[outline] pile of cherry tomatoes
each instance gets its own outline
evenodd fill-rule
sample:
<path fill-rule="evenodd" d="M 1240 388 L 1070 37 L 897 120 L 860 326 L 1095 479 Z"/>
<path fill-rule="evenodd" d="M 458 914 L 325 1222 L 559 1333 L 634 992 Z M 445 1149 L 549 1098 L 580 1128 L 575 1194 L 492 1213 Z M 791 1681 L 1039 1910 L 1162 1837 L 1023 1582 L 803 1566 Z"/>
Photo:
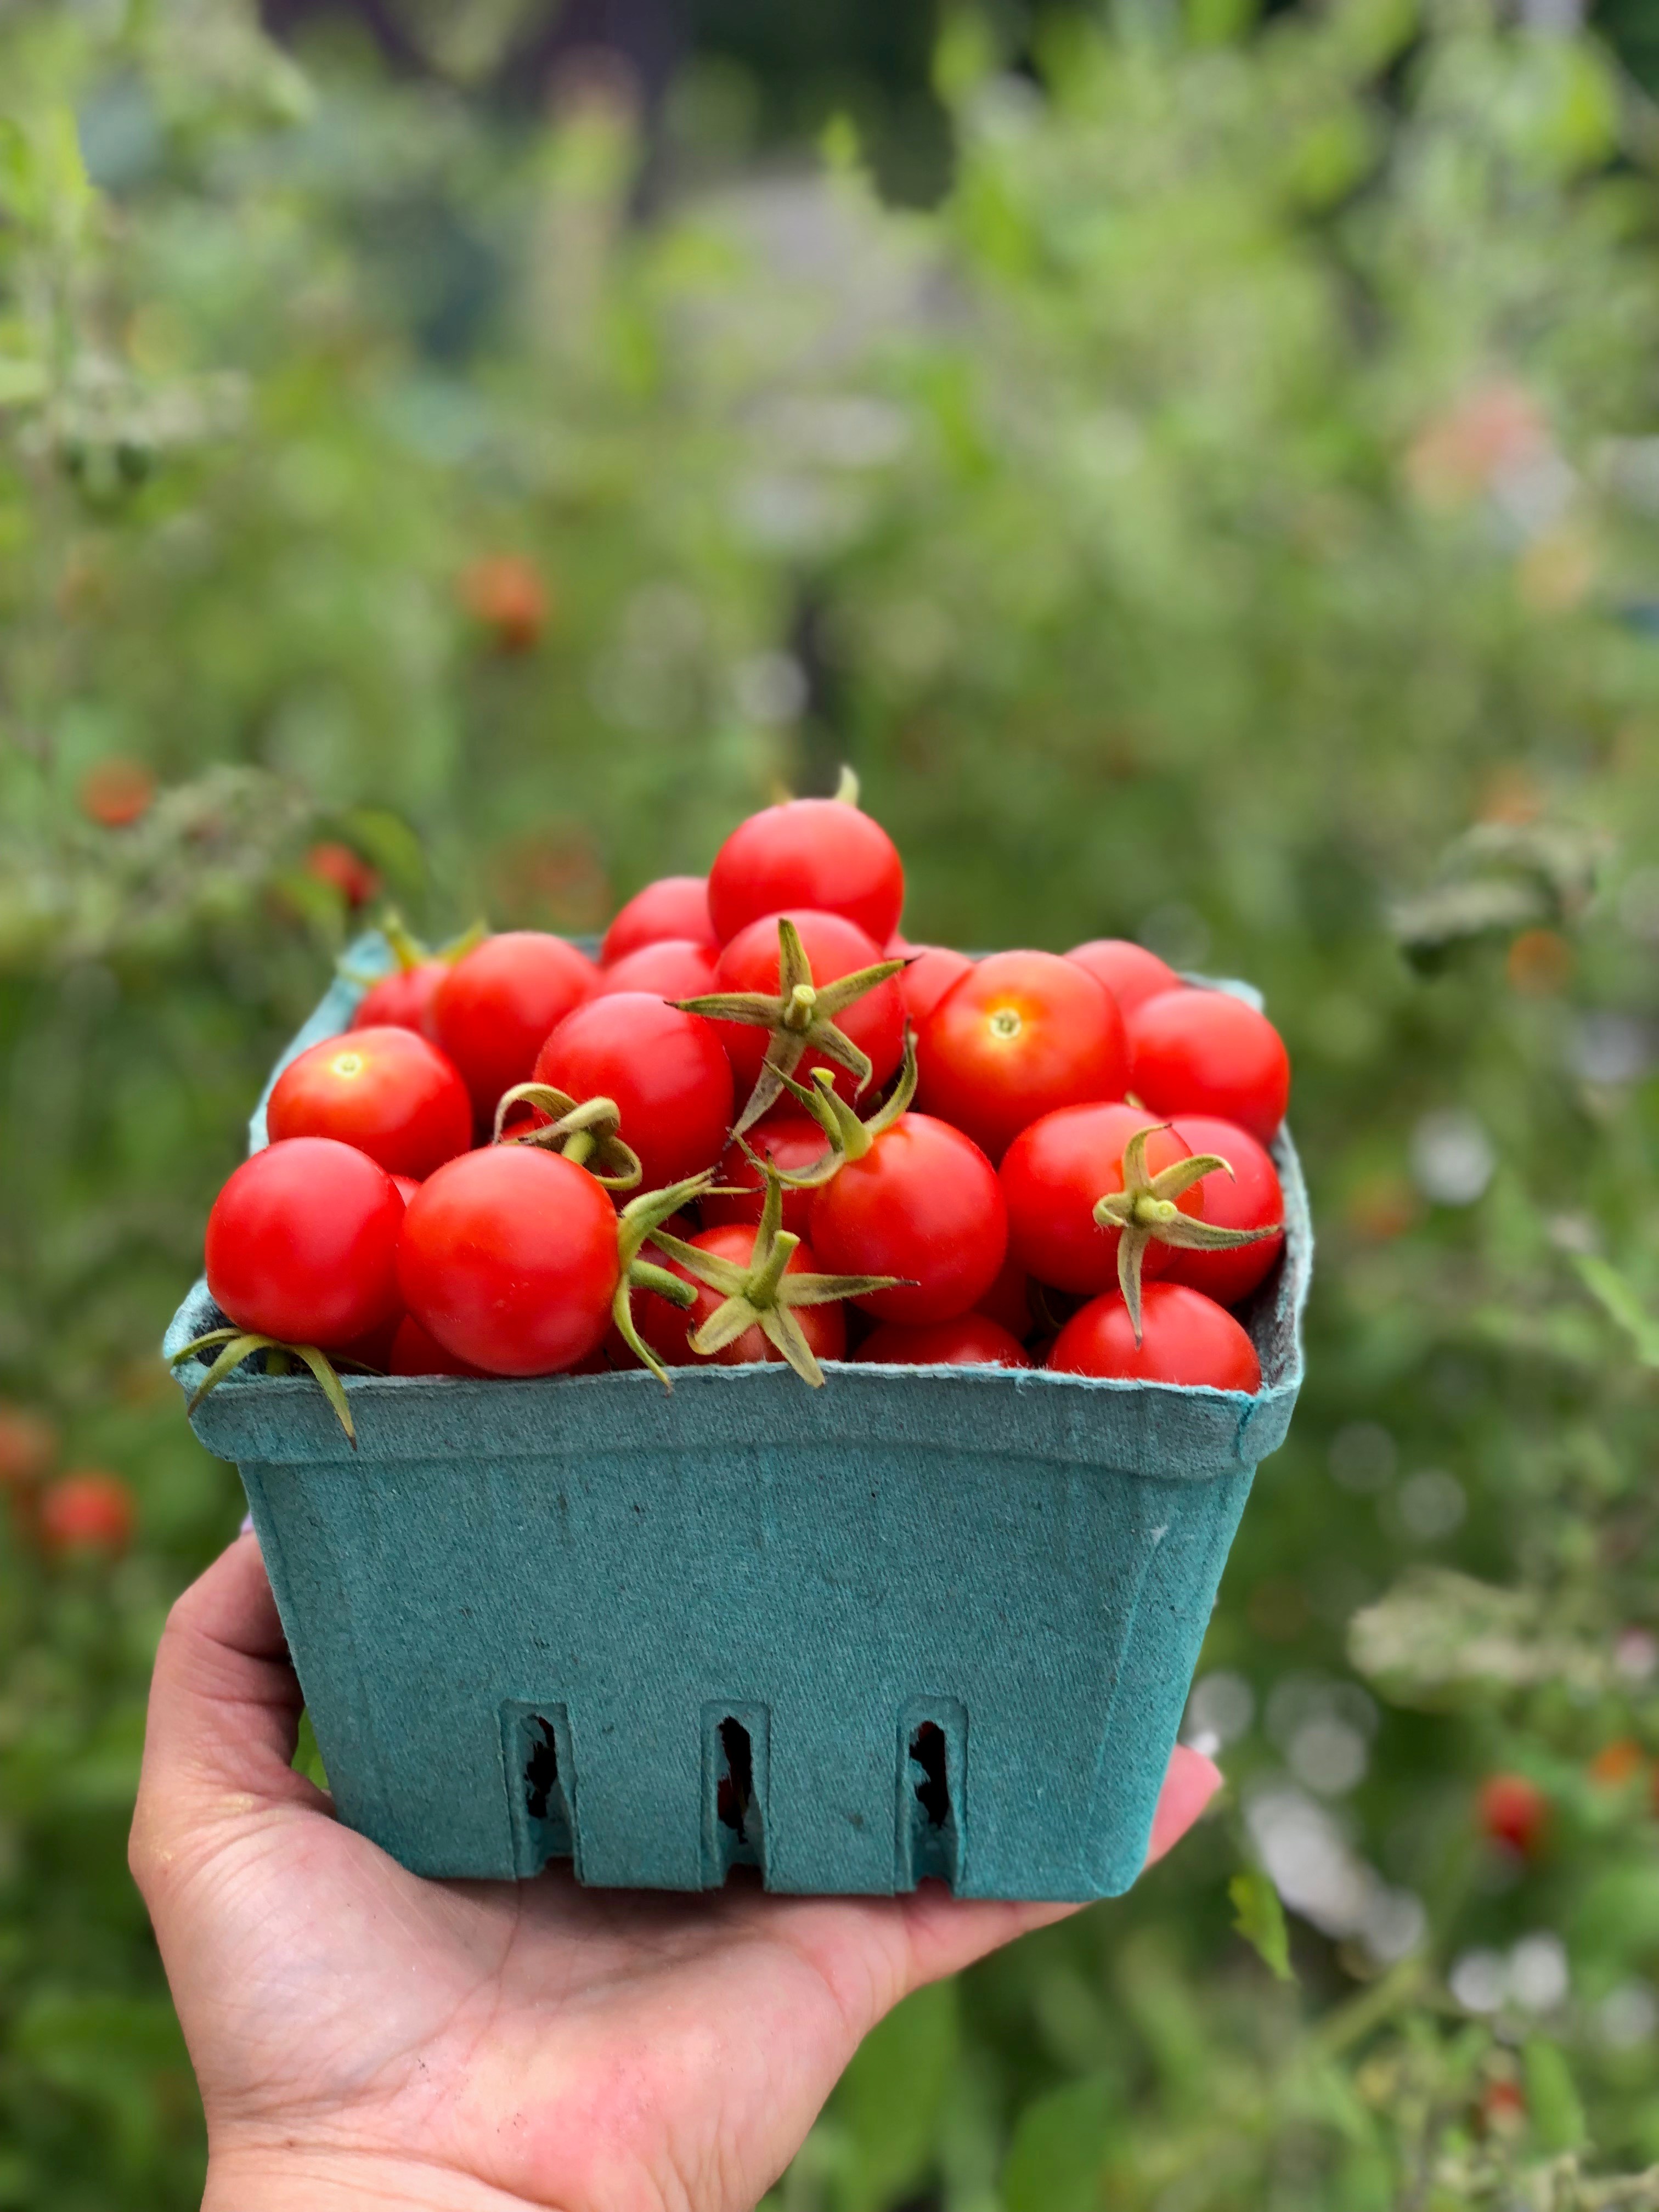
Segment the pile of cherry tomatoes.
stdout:
<path fill-rule="evenodd" d="M 825 1361 L 978 1364 L 1255 1391 L 1261 1377 L 1252 1340 L 1232 1312 L 1276 1266 L 1283 1243 L 1281 1188 L 1268 1149 L 1288 1103 L 1289 1059 L 1268 1019 L 1235 995 L 1186 984 L 1148 950 L 1120 940 L 972 957 L 899 936 L 904 875 L 892 840 L 851 798 L 788 799 L 741 823 L 704 878 L 668 878 L 646 886 L 612 921 L 596 962 L 560 937 L 521 930 L 486 936 L 442 958 L 404 947 L 399 969 L 367 990 L 349 1030 L 302 1052 L 279 1076 L 267 1104 L 268 1146 L 235 1170 L 214 1205 L 205 1239 L 208 1285 L 228 1322 L 190 1348 L 211 1364 L 204 1389 L 257 1352 L 268 1367 L 308 1366 L 350 1427 L 337 1370 L 514 1376 L 785 1359 L 815 1383 Z"/>

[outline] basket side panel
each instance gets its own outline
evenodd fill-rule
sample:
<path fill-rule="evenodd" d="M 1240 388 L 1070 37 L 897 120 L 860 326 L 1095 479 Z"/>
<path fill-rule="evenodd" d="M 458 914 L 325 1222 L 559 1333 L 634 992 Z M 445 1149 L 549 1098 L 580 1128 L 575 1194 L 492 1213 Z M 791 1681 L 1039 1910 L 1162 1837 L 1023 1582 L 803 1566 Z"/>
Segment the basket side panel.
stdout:
<path fill-rule="evenodd" d="M 872 1443 L 830 1452 L 758 1445 L 718 1453 L 481 1461 L 462 1496 L 448 1461 L 249 1469 L 258 1527 L 281 1571 L 283 1613 L 343 1817 L 422 1874 L 491 1875 L 520 1871 L 532 1824 L 514 1795 L 546 1783 L 513 1771 L 502 1716 L 546 1716 L 557 1735 L 581 1879 L 600 1884 L 696 1889 L 710 1879 L 708 1743 L 728 1714 L 763 1752 L 764 1880 L 779 1891 L 889 1893 L 933 1868 L 947 1842 L 961 1894 L 1091 1896 L 1148 1822 L 1186 1682 L 1126 1719 L 1119 1666 L 1154 1571 L 1164 1609 L 1193 1604 L 1200 1626 L 1210 1594 L 1183 1588 L 1217 1554 L 1212 1486 Z M 907 1794 L 927 1778 L 906 1756 L 919 1723 L 938 1715 L 948 1738 L 936 1839 Z M 1103 1846 L 1097 1777 L 1108 1735 L 1142 1746 L 1133 1788 L 1113 1796 Z M 1190 1672 L 1192 1638 L 1168 1657 Z"/>
<path fill-rule="evenodd" d="M 1253 1481 L 1253 1469 L 1194 1491 L 1188 1486 L 1167 1486 L 1167 1508 L 1126 1641 L 1117 1698 L 1102 1741 L 1089 1822 L 1088 1875 L 1094 1894 L 1118 1895 L 1133 1882 L 1144 1863 L 1159 1790 L 1182 1718 L 1225 1561 Z"/>

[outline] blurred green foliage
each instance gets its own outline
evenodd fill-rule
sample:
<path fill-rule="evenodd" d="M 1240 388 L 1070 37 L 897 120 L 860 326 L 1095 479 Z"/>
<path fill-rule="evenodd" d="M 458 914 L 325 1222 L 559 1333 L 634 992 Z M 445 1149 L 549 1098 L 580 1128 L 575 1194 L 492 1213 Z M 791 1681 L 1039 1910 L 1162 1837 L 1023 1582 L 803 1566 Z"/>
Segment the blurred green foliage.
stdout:
<path fill-rule="evenodd" d="M 1188 1732 L 1222 1750 L 1226 1802 L 1138 1891 L 907 2005 L 865 2049 L 774 2203 L 786 2212 L 953 2212 L 1656 2204 L 1659 2152 L 1659 1598 L 1652 1452 L 1659 1316 L 1659 118 L 1593 38 L 1516 26 L 1477 0 L 1335 0 L 1256 26 L 1231 0 L 1143 0 L 1048 18 L 1020 74 L 981 17 L 953 15 L 933 65 L 955 142 L 952 187 L 927 215 L 884 206 L 843 123 L 813 163 L 724 173 L 672 104 L 656 216 L 629 217 L 643 149 L 623 87 L 601 72 L 567 77 L 535 129 L 494 129 L 442 85 L 392 84 L 320 47 L 302 74 L 230 0 L 10 9 L 0 28 L 0 1387 L 58 1425 L 58 1464 L 117 1469 L 137 1496 L 139 1538 L 119 1561 L 44 1557 L 22 1481 L 0 1551 L 0 2206 L 182 2208 L 200 2184 L 199 2113 L 123 1850 L 149 1654 L 168 1598 L 236 1525 L 235 1479 L 193 1447 L 155 1350 L 263 1073 L 344 943 L 350 901 L 318 848 L 348 846 L 430 934 L 492 918 L 581 929 L 654 872 L 702 866 L 738 811 L 850 757 L 911 866 L 910 933 L 979 945 L 1134 933 L 1184 964 L 1255 978 L 1288 1037 L 1322 1240 L 1305 1401 L 1243 1524 L 1201 1666 Z M 1496 1772 L 1527 1777 L 1547 1808 L 1523 1852 L 1483 1834 L 1477 1791 Z M 1293 1979 L 1274 1978 L 1278 1897 Z"/>

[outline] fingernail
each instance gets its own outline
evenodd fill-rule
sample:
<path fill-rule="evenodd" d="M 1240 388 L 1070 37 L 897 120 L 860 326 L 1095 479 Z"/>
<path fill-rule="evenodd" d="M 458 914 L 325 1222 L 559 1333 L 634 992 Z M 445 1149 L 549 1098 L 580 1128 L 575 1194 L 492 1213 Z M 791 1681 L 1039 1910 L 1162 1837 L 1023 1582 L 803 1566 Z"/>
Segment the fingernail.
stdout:
<path fill-rule="evenodd" d="M 254 1525 L 251 1511 L 243 1516 L 240 1528 L 239 1534 L 243 1534 L 252 1533 Z"/>

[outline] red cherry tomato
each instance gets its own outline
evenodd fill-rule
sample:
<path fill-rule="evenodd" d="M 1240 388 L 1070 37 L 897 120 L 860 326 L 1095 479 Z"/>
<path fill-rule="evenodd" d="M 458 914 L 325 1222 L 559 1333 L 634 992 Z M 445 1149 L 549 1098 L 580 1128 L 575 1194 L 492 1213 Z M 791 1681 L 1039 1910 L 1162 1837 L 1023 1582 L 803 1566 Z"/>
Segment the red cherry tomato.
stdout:
<path fill-rule="evenodd" d="M 889 978 L 864 994 L 837 1018 L 836 1026 L 870 1058 L 873 1072 L 865 1096 L 871 1096 L 894 1073 L 903 1054 L 904 1012 L 896 978 Z M 792 910 L 788 917 L 796 926 L 816 983 L 821 986 L 882 961 L 878 945 L 860 929 L 836 913 Z M 715 988 L 719 992 L 758 992 L 775 996 L 780 989 L 777 914 L 769 914 L 746 926 L 724 946 L 717 966 Z M 770 1034 L 763 1028 L 721 1021 L 716 1024 L 732 1064 L 739 1102 L 747 1098 L 764 1058 Z M 822 1065 L 835 1069 L 837 1091 L 851 1099 L 855 1091 L 853 1074 L 809 1051 L 794 1072 L 796 1080 L 807 1085 L 812 1069 Z"/>
<path fill-rule="evenodd" d="M 1203 1199 L 1203 1218 L 1212 1224 L 1230 1229 L 1254 1229 L 1284 1221 L 1284 1200 L 1279 1180 L 1269 1155 L 1253 1136 L 1233 1123 L 1207 1116 L 1182 1115 L 1172 1127 L 1193 1154 L 1213 1154 L 1225 1160 L 1233 1170 L 1232 1177 L 1215 1170 L 1196 1186 Z M 1226 1306 L 1238 1305 L 1271 1272 L 1284 1246 L 1283 1235 L 1218 1252 L 1177 1249 L 1169 1253 L 1168 1279 L 1186 1283 Z"/>
<path fill-rule="evenodd" d="M 945 993 L 921 1026 L 918 1042 L 921 1105 L 965 1130 L 994 1162 L 1026 1124 L 1060 1107 L 1122 1097 L 1128 1065 L 1121 1014 L 1109 992 L 1075 963 L 1046 952 L 1023 951 L 989 954 Z"/>
<path fill-rule="evenodd" d="M 1073 1316 L 1059 1334 L 1047 1363 L 1051 1371 L 1188 1385 L 1203 1385 L 1254 1395 L 1261 1387 L 1260 1363 L 1251 1340 L 1234 1317 L 1204 1295 L 1179 1284 L 1149 1282 L 1143 1291 L 1143 1340 L 1138 1347 L 1122 1297 L 1115 1293 L 1095 1298 Z"/>
<path fill-rule="evenodd" d="M 210 1290 L 219 1306 L 238 1328 L 287 1342 L 340 1349 L 381 1325 L 398 1307 L 396 1256 L 405 1206 L 390 1176 L 364 1152 L 332 1139 L 301 1137 L 271 1144 L 235 1169 L 214 1202 L 206 1230 L 206 1273 Z"/>
<path fill-rule="evenodd" d="M 1156 1127 L 1147 1112 L 1119 1103 L 1062 1108 L 1030 1124 L 1010 1146 L 1002 1163 L 1001 1183 L 1008 1210 L 1010 1249 L 1023 1267 L 1039 1280 L 1078 1293 L 1100 1292 L 1116 1284 L 1120 1230 L 1096 1224 L 1092 1210 L 1101 1197 L 1124 1188 L 1123 1153 L 1136 1132 L 1153 1127 L 1144 1152 L 1148 1178 L 1188 1155 L 1189 1148 L 1173 1130 Z M 1170 1247 L 1154 1240 L 1145 1250 L 1142 1274 L 1151 1277 L 1165 1273 L 1174 1255 Z M 1176 1201 L 1181 1212 L 1201 1218 L 1204 1206 L 1195 1184 Z"/>
<path fill-rule="evenodd" d="M 1545 1842 L 1551 1820 L 1551 1802 L 1544 1791 L 1528 1778 L 1514 1772 L 1498 1772 L 1487 1777 L 1481 1784 L 1476 1800 L 1477 1821 L 1486 1838 L 1520 1857 L 1535 1857 Z"/>
<path fill-rule="evenodd" d="M 886 831 L 856 806 L 831 799 L 803 798 L 769 808 L 742 822 L 722 845 L 708 876 L 708 907 L 715 933 L 723 945 L 755 920 L 785 910 L 808 909 L 839 915 L 858 926 L 879 948 L 896 931 L 903 900 L 903 872 L 898 854 Z"/>
<path fill-rule="evenodd" d="M 875 1328 L 853 1355 L 856 1362 L 895 1364 L 986 1364 L 1030 1370 L 1034 1364 L 1015 1335 L 981 1312 L 971 1312 L 947 1320 L 911 1326 L 889 1322 Z"/>
<path fill-rule="evenodd" d="M 135 1532 L 137 1515 L 133 1496 L 127 1484 L 116 1475 L 94 1469 L 69 1473 L 47 1487 L 40 1498 L 35 1525 L 43 1551 L 59 1558 L 76 1553 L 98 1553 L 112 1559 L 126 1552 Z"/>
<path fill-rule="evenodd" d="M 1206 1114 L 1237 1123 L 1264 1144 L 1269 1143 L 1285 1117 L 1291 1077 L 1288 1056 L 1279 1034 L 1267 1018 L 1243 1000 L 1219 991 L 1184 988 L 1149 999 L 1136 1009 L 1129 1022 L 1130 1071 L 1127 1087 L 1158 1115 Z"/>
<path fill-rule="evenodd" d="M 734 1117 L 732 1067 L 714 1024 L 645 993 L 619 993 L 594 998 L 567 1017 L 544 1042 L 535 1063 L 534 1079 L 560 1089 L 579 1102 L 604 1095 L 614 1100 L 620 1112 L 620 1135 L 641 1158 L 645 1190 L 659 1188 L 710 1167 L 720 1156 Z"/>
<path fill-rule="evenodd" d="M 446 1351 L 493 1375 L 530 1376 L 562 1371 L 595 1349 L 605 1335 L 620 1268 L 617 1219 L 611 1199 L 589 1174 L 551 1152 L 513 1145 L 482 1147 L 447 1164 L 425 1182 L 407 1211 L 398 1258 L 398 1277 L 406 1309 Z"/>
<path fill-rule="evenodd" d="M 562 1019 L 592 994 L 599 980 L 593 963 L 568 942 L 547 933 L 507 932 L 487 939 L 456 963 L 437 988 L 432 1005 L 432 1034 L 459 1068 L 468 1087 L 479 1123 L 489 1124 L 503 1091 L 529 1079 L 540 1046 Z"/>
<path fill-rule="evenodd" d="M 481 1376 L 484 1372 L 446 1350 L 412 1316 L 406 1315 L 400 1320 L 392 1342 L 389 1360 L 386 1363 L 392 1375 L 404 1376 L 455 1375 Z"/>
<path fill-rule="evenodd" d="M 969 957 L 951 948 L 928 946 L 908 948 L 914 956 L 897 981 L 909 1020 L 917 1029 L 947 991 L 975 965 Z M 896 950 L 890 945 L 889 955 Z"/>
<path fill-rule="evenodd" d="M 704 995 L 714 988 L 716 955 L 713 948 L 685 939 L 665 939 L 637 948 L 601 969 L 595 996 L 623 992 L 648 992 L 666 1000 L 678 1000 Z"/>
<path fill-rule="evenodd" d="M 316 880 L 337 891 L 349 907 L 355 908 L 368 902 L 380 891 L 381 877 L 349 847 L 338 842 L 326 841 L 313 844 L 307 853 L 304 865 L 307 872 Z"/>
<path fill-rule="evenodd" d="M 697 877 L 673 875 L 647 884 L 623 906 L 606 929 L 600 950 L 600 963 L 607 968 L 646 945 L 666 940 L 688 940 L 714 950 L 719 944 L 710 920 L 706 879 Z"/>
<path fill-rule="evenodd" d="M 439 986 L 449 972 L 450 962 L 430 958 L 386 976 L 368 988 L 352 1018 L 351 1029 L 395 1026 L 428 1035 L 432 1000 Z"/>
<path fill-rule="evenodd" d="M 697 1299 L 690 1309 L 681 1309 L 645 1290 L 631 1292 L 633 1316 L 640 1334 L 665 1364 L 672 1365 L 739 1364 L 781 1361 L 783 1358 L 757 1324 L 707 1359 L 692 1352 L 689 1340 L 723 1302 L 722 1294 L 697 1281 L 682 1264 L 662 1256 L 647 1245 L 644 1257 L 659 1261 L 695 1286 Z M 791 1309 L 815 1355 L 821 1360 L 838 1360 L 845 1357 L 846 1320 L 839 1303 Z M 741 1224 L 712 1228 L 685 1241 L 745 1267 L 752 1261 L 756 1230 Z M 785 1273 L 823 1272 L 823 1262 L 804 1242 L 790 1257 Z"/>
<path fill-rule="evenodd" d="M 143 817 L 154 802 L 157 787 L 155 774 L 145 763 L 118 756 L 95 763 L 82 775 L 76 795 L 82 812 L 94 823 L 110 830 L 128 827 Z"/>
<path fill-rule="evenodd" d="M 337 1349 L 334 1355 L 337 1359 L 350 1361 L 381 1373 L 391 1371 L 391 1362 L 398 1329 L 405 1317 L 399 1308 L 376 1328 Z"/>
<path fill-rule="evenodd" d="M 362 1029 L 322 1042 L 302 1053 L 278 1076 L 267 1104 L 267 1130 L 272 1141 L 303 1136 L 329 1137 L 357 1146 L 392 1175 L 422 1178 L 443 1162 L 470 1146 L 473 1113 L 467 1089 L 455 1066 L 437 1047 L 404 1027 Z"/>
<path fill-rule="evenodd" d="M 1103 939 L 1088 941 L 1072 949 L 1065 957 L 1082 965 L 1113 994 L 1126 1019 L 1143 1000 L 1158 994 L 1183 988 L 1180 975 L 1153 952 L 1128 940 Z"/>
<path fill-rule="evenodd" d="M 979 1148 L 961 1132 L 929 1115 L 907 1112 L 878 1136 L 862 1157 L 848 1162 L 816 1195 L 809 1218 L 811 1240 L 823 1266 L 832 1273 L 891 1275 L 909 1279 L 906 1285 L 871 1293 L 854 1302 L 882 1320 L 915 1323 L 945 1321 L 966 1313 L 989 1289 L 1002 1267 L 1007 1241 L 1006 1212 L 995 1171 Z"/>
<path fill-rule="evenodd" d="M 784 1172 L 799 1172 L 822 1162 L 830 1148 L 823 1127 L 809 1115 L 792 1105 L 775 1109 L 747 1133 L 749 1148 Z M 706 1195 L 699 1203 L 704 1223 L 709 1227 L 741 1223 L 759 1224 L 763 1200 L 763 1178 L 737 1143 L 731 1145 L 720 1159 L 717 1179 L 720 1186 L 742 1190 L 743 1196 Z M 791 1189 L 786 1186 L 782 1194 L 781 1228 L 805 1237 L 815 1192 Z"/>
<path fill-rule="evenodd" d="M 1030 1338 L 1038 1325 L 1030 1301 L 1030 1278 L 1011 1248 L 995 1281 L 978 1302 L 975 1310 L 991 1319 L 1022 1342 Z"/>
<path fill-rule="evenodd" d="M 0 1491 L 14 1487 L 24 1491 L 40 1480 L 51 1468 L 58 1450 L 58 1433 L 55 1426 L 45 1415 L 0 1401 Z"/>

